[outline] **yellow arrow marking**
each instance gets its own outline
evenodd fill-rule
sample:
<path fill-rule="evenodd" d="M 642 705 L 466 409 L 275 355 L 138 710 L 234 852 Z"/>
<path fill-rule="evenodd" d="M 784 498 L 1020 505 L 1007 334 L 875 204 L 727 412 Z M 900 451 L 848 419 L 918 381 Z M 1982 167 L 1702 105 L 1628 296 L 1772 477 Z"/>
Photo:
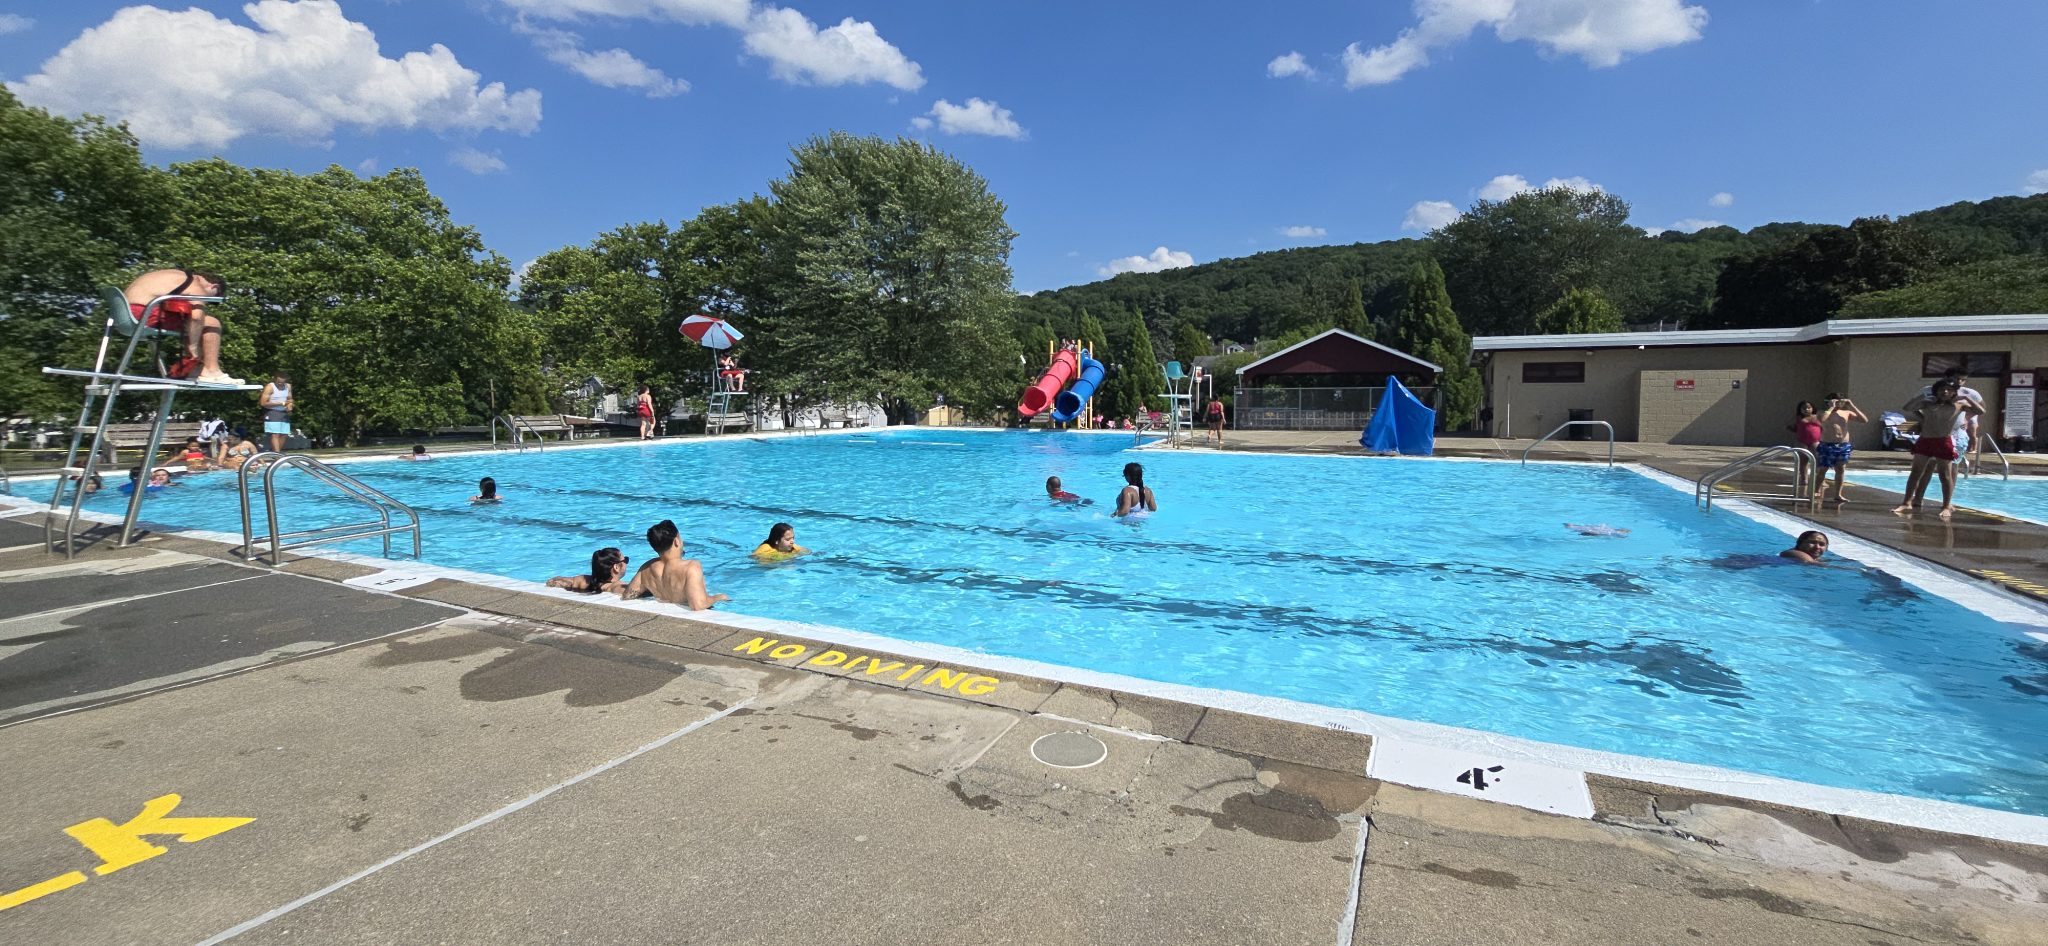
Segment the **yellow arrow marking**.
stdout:
<path fill-rule="evenodd" d="M 142 840 L 144 835 L 176 835 L 180 841 L 188 843 L 205 839 L 252 822 L 253 818 L 225 817 L 167 817 L 182 800 L 179 794 L 168 794 L 148 800 L 139 815 L 118 826 L 105 818 L 96 818 L 67 827 L 64 831 L 104 861 L 94 869 L 98 875 L 105 875 L 165 853 L 166 849 Z"/>

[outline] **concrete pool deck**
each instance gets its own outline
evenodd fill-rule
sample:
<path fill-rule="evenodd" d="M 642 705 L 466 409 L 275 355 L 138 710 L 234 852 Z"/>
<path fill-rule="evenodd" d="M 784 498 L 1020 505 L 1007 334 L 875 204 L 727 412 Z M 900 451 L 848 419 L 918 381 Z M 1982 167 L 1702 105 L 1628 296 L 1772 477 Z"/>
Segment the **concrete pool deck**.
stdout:
<path fill-rule="evenodd" d="M 12 811 L 0 827 L 0 941 L 26 943 L 1405 943 L 2035 943 L 2048 922 L 2048 849 L 1915 830 L 1611 778 L 1590 781 L 1594 818 L 1564 817 L 1365 777 L 1370 737 L 1137 695 L 995 674 L 903 679 L 887 653 L 817 663 L 823 641 L 781 656 L 735 628 L 456 581 L 413 583 L 390 595 L 340 583 L 376 579 L 376 566 L 302 558 L 277 571 L 244 567 L 219 543 L 159 534 L 126 551 L 97 546 L 71 562 L 39 552 L 33 516 L 0 521 L 0 758 Z M 1107 757 L 1086 769 L 1053 768 L 1032 756 L 1039 737 L 1078 730 L 1100 740 Z"/>

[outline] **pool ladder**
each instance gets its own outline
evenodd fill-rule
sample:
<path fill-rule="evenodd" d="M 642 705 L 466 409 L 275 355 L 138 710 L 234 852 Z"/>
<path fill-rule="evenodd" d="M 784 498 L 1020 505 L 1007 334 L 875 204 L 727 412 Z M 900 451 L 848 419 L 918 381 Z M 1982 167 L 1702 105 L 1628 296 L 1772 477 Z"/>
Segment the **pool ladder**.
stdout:
<path fill-rule="evenodd" d="M 1558 426 L 1525 448 L 1521 460 L 1523 465 L 1527 464 L 1530 452 L 1542 444 L 1556 437 L 1559 433 L 1576 426 L 1596 426 L 1604 428 L 1607 432 L 1608 448 L 1607 465 L 1611 470 L 1614 464 L 1615 434 L 1610 422 L 1596 420 L 1570 420 Z"/>
<path fill-rule="evenodd" d="M 245 561 L 259 560 L 254 547 L 260 543 L 269 543 L 271 567 L 282 565 L 282 552 L 318 544 L 381 537 L 384 557 L 391 558 L 391 538 L 394 534 L 411 533 L 414 560 L 421 555 L 420 519 L 415 509 L 311 456 L 265 452 L 249 458 L 239 470 L 238 480 L 243 538 L 242 554 Z M 313 478 L 336 488 L 349 498 L 373 510 L 379 518 L 356 523 L 345 523 L 286 533 L 280 531 L 274 479 L 278 470 L 289 467 L 301 470 Z M 250 480 L 259 468 L 268 533 L 260 536 L 255 533 L 252 512 Z M 406 520 L 394 524 L 394 512 Z"/>
<path fill-rule="evenodd" d="M 500 449 L 497 433 L 499 427 L 503 426 L 507 432 L 509 444 L 516 450 L 522 452 L 527 449 L 525 435 L 531 432 L 536 450 L 545 450 L 545 443 L 538 430 L 531 425 L 525 418 L 514 415 L 499 414 L 492 417 L 491 425 L 492 445 L 494 449 Z"/>
<path fill-rule="evenodd" d="M 2001 478 L 2010 481 L 2010 461 L 1996 442 L 1996 438 L 1989 434 L 1980 434 L 1982 441 L 1990 446 L 2002 465 L 2001 472 Z M 1976 459 L 1967 461 L 1959 466 L 1964 476 L 1973 476 L 1981 473 L 1981 451 Z"/>
<path fill-rule="evenodd" d="M 1696 482 L 1695 495 L 1696 505 L 1709 512 L 1717 493 L 1724 498 L 1806 501 L 1811 500 L 1813 484 L 1807 477 L 1807 471 L 1818 469 L 1814 454 L 1806 448 L 1780 445 L 1762 449 L 1701 476 Z M 1722 482 L 1774 459 L 1788 456 L 1797 457 L 1792 469 L 1793 483 L 1791 493 L 1722 490 Z"/>

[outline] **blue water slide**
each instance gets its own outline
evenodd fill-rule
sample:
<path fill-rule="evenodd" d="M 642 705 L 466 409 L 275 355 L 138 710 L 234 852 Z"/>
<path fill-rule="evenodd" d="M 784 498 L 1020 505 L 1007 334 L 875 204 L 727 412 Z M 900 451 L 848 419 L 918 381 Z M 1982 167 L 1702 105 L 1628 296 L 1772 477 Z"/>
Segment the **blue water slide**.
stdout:
<path fill-rule="evenodd" d="M 1103 364 L 1084 353 L 1081 358 L 1081 366 L 1076 382 L 1056 396 L 1051 417 L 1054 421 L 1067 422 L 1074 420 L 1085 408 L 1090 398 L 1105 376 L 1106 370 Z"/>

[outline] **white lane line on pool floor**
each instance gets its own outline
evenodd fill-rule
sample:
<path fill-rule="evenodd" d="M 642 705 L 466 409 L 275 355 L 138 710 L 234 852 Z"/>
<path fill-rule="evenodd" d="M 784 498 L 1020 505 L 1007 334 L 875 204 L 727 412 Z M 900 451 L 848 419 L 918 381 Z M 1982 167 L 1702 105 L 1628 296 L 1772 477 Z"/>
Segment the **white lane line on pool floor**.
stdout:
<path fill-rule="evenodd" d="M 199 942 L 196 946 L 215 946 L 305 906 L 424 851 L 524 809 L 550 796 L 670 743 L 703 727 L 731 715 L 750 704 L 754 698 L 749 698 L 622 755 L 531 795 L 479 817 L 459 827 L 375 864 L 359 872 Z"/>

